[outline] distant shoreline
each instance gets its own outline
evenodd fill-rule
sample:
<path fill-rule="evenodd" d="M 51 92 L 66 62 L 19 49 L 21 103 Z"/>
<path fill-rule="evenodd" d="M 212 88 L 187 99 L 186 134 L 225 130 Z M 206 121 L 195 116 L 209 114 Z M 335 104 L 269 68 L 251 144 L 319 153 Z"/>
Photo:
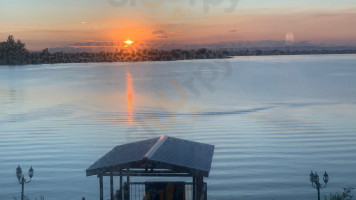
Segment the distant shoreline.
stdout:
<path fill-rule="evenodd" d="M 234 56 L 260 56 L 283 55 L 314 55 L 337 54 L 356 54 L 356 49 L 352 48 L 348 49 L 298 49 L 271 47 L 267 49 L 266 48 L 234 49 L 227 50 L 221 49 L 215 50 L 203 48 L 190 50 L 175 49 L 171 50 L 145 49 L 136 50 L 136 51 L 126 49 L 113 52 L 107 52 L 89 53 L 85 52 L 79 53 L 70 53 L 60 52 L 50 53 L 48 49 L 45 49 L 41 51 L 29 51 L 25 48 L 25 44 L 19 40 L 15 41 L 13 37 L 9 36 L 7 42 L 0 42 L 0 65 L 24 65 L 47 64 L 72 63 L 80 63 L 125 62 L 159 61 L 193 60 L 196 59 L 219 59 L 230 58 Z"/>
<path fill-rule="evenodd" d="M 178 49 L 165 51 L 163 50 L 149 50 L 131 51 L 131 52 L 123 50 L 116 52 L 84 53 L 65 53 L 61 52 L 53 53 L 49 53 L 47 49 L 46 49 L 41 52 L 29 52 L 22 61 L 20 64 L 16 58 L 10 60 L 10 62 L 0 62 L 0 65 L 30 65 L 72 63 L 100 63 L 123 62 L 134 62 L 157 61 L 173 61 L 184 60 L 207 59 L 223 59 L 241 56 L 270 56 L 293 55 L 337 55 L 356 54 L 356 50 L 340 51 L 305 51 L 301 52 L 289 51 L 283 51 L 249 50 L 231 51 L 223 50 L 210 50 L 206 49 L 188 50 L 182 50 Z"/>
<path fill-rule="evenodd" d="M 61 52 L 53 53 L 49 53 L 47 49 L 46 49 L 41 52 L 29 52 L 22 61 L 22 63 L 18 63 L 16 58 L 11 59 L 10 62 L 2 62 L 0 65 L 25 65 L 48 64 L 73 63 L 100 63 L 123 62 L 133 62 L 156 61 L 171 61 L 184 60 L 207 59 L 219 59 L 232 58 L 238 56 L 266 56 L 289 55 L 328 55 L 332 54 L 336 55 L 351 54 L 356 54 L 356 50 L 341 51 L 337 50 L 307 51 L 300 52 L 292 51 L 285 51 L 275 50 L 271 51 L 261 50 L 240 50 L 236 51 L 218 50 L 199 49 L 195 50 L 182 50 L 178 49 L 165 51 L 163 50 L 147 50 L 131 51 L 131 52 L 123 50 L 116 52 L 84 53 L 65 53 Z"/>

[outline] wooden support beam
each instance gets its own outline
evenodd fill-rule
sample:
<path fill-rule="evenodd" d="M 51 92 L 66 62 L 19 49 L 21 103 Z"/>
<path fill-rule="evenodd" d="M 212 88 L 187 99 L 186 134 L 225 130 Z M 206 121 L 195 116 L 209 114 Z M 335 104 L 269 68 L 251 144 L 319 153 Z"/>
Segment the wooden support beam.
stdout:
<path fill-rule="evenodd" d="M 127 189 L 128 187 L 127 193 L 128 199 L 127 200 L 131 199 L 130 198 L 130 169 L 128 166 L 127 171 Z"/>
<path fill-rule="evenodd" d="M 195 200 L 196 200 L 196 180 L 194 175 L 193 177 L 193 185 L 192 183 L 193 189 L 192 188 L 193 192 L 193 196 L 192 199 Z"/>
<path fill-rule="evenodd" d="M 100 189 L 100 200 L 104 200 L 103 191 L 103 177 L 101 174 L 99 177 L 99 183 L 100 187 L 99 185 Z"/>
<path fill-rule="evenodd" d="M 113 178 L 113 172 L 111 172 L 110 175 L 110 194 L 111 200 L 114 200 L 114 193 Z"/>
<path fill-rule="evenodd" d="M 121 194 L 121 198 L 122 200 L 124 196 L 123 195 L 123 186 L 122 188 L 123 176 L 122 178 L 123 174 L 122 176 L 122 170 L 120 170 L 120 190 Z"/>
<path fill-rule="evenodd" d="M 207 200 L 207 183 L 204 183 L 203 186 L 203 198 L 201 199 L 206 200 Z"/>
<path fill-rule="evenodd" d="M 198 175 L 196 178 L 196 193 L 197 199 L 195 200 L 202 200 L 203 194 L 202 196 L 203 192 L 203 185 L 204 187 L 203 177 L 202 175 Z"/>
<path fill-rule="evenodd" d="M 193 175 L 186 173 L 179 173 L 168 171 L 154 171 L 153 173 L 149 172 L 140 171 L 134 170 L 130 170 L 129 172 L 129 176 L 161 176 L 166 177 L 164 176 L 175 177 L 190 177 Z M 127 170 L 121 172 L 122 176 L 127 176 L 128 173 Z M 111 176 L 111 173 L 109 172 L 105 173 L 104 172 L 103 176 Z M 120 173 L 114 172 L 113 171 L 113 176 L 120 176 Z"/>

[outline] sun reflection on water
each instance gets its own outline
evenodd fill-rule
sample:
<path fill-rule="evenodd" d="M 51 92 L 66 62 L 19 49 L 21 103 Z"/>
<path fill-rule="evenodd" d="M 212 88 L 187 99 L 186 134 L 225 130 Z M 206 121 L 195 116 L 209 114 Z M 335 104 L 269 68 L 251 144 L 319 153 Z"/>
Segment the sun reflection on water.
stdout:
<path fill-rule="evenodd" d="M 133 86 L 131 73 L 127 70 L 126 73 L 126 83 L 127 87 L 126 87 L 127 105 L 128 119 L 128 123 L 132 124 L 132 114 L 134 103 L 133 105 L 134 95 L 134 91 Z"/>

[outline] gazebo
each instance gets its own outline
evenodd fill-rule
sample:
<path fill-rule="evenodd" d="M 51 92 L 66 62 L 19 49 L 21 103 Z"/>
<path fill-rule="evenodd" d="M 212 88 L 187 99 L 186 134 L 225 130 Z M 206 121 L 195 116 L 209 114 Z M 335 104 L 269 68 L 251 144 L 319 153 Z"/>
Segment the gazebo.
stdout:
<path fill-rule="evenodd" d="M 186 185 L 191 185 L 191 191 L 189 199 L 198 200 L 203 200 L 207 199 L 207 186 L 204 182 L 203 178 L 209 176 L 214 149 L 214 146 L 212 145 L 185 140 L 167 136 L 159 137 L 121 145 L 115 147 L 89 167 L 86 171 L 87 176 L 97 175 L 99 179 L 100 195 L 100 200 L 104 200 L 103 183 L 103 177 L 106 176 L 110 177 L 110 196 L 111 200 L 117 199 L 124 200 L 132 200 L 130 193 L 130 188 L 134 183 L 130 181 L 130 177 L 134 176 L 147 177 L 151 176 L 160 177 L 192 177 L 192 183 L 184 182 L 144 182 L 145 188 L 144 194 L 146 199 L 150 199 L 150 192 L 148 188 L 158 189 L 159 199 L 164 199 L 181 200 L 186 199 Z M 114 187 L 113 180 L 115 176 L 120 176 L 119 189 L 114 197 Z M 126 183 L 123 184 L 123 179 L 126 175 Z"/>

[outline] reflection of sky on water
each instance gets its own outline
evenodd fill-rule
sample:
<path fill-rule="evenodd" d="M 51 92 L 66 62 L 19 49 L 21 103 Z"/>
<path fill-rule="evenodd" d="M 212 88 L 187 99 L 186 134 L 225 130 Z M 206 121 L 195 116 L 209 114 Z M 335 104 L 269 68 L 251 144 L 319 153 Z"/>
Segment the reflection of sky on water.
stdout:
<path fill-rule="evenodd" d="M 225 77 L 226 70 L 218 64 L 224 60 L 214 60 L 218 74 L 216 81 L 212 83 L 214 90 L 209 89 L 195 78 L 194 85 L 200 92 L 200 97 L 194 94 L 182 84 L 210 60 L 166 62 L 78 64 L 49 65 L 22 67 L 0 67 L 0 172 L 1 182 L 0 199 L 9 199 L 20 193 L 14 174 L 17 164 L 21 164 L 26 171 L 33 164 L 35 171 L 34 181 L 26 186 L 26 193 L 33 197 L 43 194 L 46 199 L 79 199 L 83 196 L 94 200 L 98 194 L 98 180 L 94 177 L 85 177 L 85 169 L 96 160 L 116 145 L 166 134 L 187 139 L 216 145 L 209 185 L 209 199 L 233 199 L 237 197 L 247 199 L 285 199 L 292 196 L 299 199 L 315 198 L 315 192 L 310 186 L 308 178 L 311 169 L 321 172 L 326 169 L 330 176 L 330 182 L 323 194 L 337 191 L 346 186 L 355 186 L 353 181 L 356 177 L 354 170 L 356 149 L 355 120 L 356 100 L 355 58 L 348 56 L 309 56 L 305 61 L 303 56 L 271 57 L 257 57 L 258 63 L 249 58 L 231 58 L 232 70 L 229 77 Z M 184 105 L 176 107 L 160 98 L 159 92 L 166 94 L 173 103 L 180 102 L 180 95 L 171 84 L 172 80 L 177 80 L 187 92 L 187 100 Z M 170 118 L 176 118 L 170 129 L 164 129 L 166 123 L 171 123 Z M 151 116 L 160 121 L 163 125 L 153 123 Z M 165 111 L 160 105 L 172 108 L 170 112 Z M 195 107 L 199 111 L 191 112 L 190 107 Z M 204 73 L 209 73 L 212 69 L 204 68 Z M 345 76 L 329 74 L 349 74 Z"/>

